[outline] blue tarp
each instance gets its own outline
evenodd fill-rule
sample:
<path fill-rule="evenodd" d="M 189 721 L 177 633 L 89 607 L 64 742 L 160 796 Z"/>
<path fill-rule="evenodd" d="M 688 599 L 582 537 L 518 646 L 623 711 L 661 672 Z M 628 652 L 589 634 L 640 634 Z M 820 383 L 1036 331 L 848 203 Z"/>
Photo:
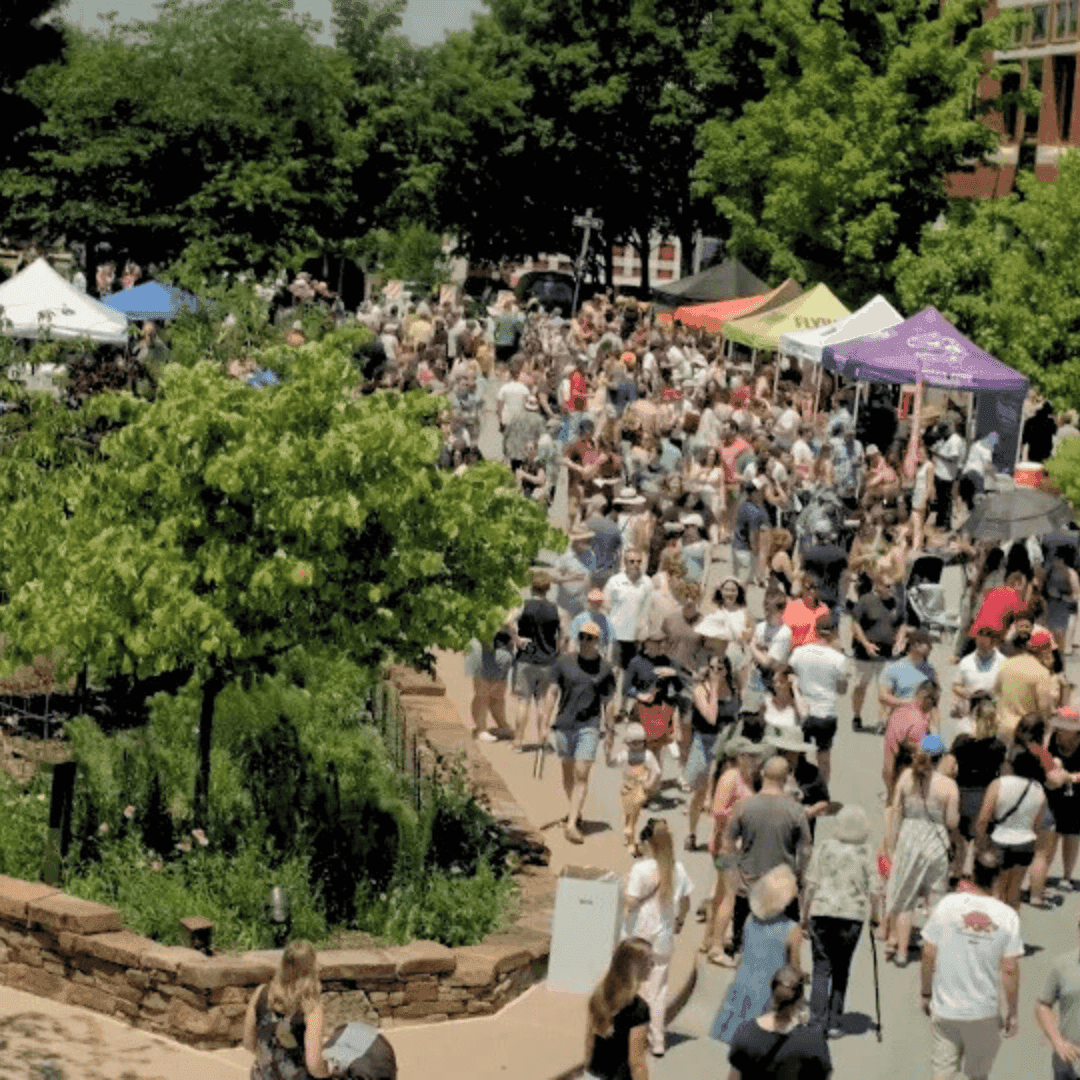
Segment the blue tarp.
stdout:
<path fill-rule="evenodd" d="M 156 282 L 150 282 L 111 295 L 102 302 L 107 306 L 126 315 L 130 319 L 168 319 L 176 316 L 183 306 L 194 312 L 198 310 L 199 302 L 194 296 L 175 287 Z"/>

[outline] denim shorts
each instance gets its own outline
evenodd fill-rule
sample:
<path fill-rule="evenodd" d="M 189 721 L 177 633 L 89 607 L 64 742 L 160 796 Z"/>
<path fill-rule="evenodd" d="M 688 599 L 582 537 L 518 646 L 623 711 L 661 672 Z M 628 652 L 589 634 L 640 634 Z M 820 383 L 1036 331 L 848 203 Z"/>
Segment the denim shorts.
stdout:
<path fill-rule="evenodd" d="M 595 761 L 598 753 L 600 738 L 599 727 L 585 726 L 569 730 L 554 729 L 553 733 L 555 749 L 560 758 L 591 762 Z"/>
<path fill-rule="evenodd" d="M 689 751 L 683 775 L 685 781 L 693 789 L 704 783 L 707 779 L 713 758 L 718 734 L 695 731 Z"/>

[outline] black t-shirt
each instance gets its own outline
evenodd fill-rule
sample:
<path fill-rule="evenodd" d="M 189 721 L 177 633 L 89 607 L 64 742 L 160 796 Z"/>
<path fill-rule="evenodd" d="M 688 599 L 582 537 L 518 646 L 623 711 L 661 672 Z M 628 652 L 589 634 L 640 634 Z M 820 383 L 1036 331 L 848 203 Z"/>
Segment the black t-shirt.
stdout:
<path fill-rule="evenodd" d="M 557 717 L 553 726 L 558 730 L 573 730 L 588 726 L 599 727 L 601 720 L 601 705 L 614 694 L 616 682 L 611 664 L 599 656 L 590 660 L 578 654 L 560 656 L 556 662 L 556 681 L 560 691 L 560 697 Z"/>
<path fill-rule="evenodd" d="M 630 1080 L 631 1075 L 629 1061 L 629 1036 L 632 1029 L 649 1023 L 650 1017 L 649 1007 L 638 995 L 613 1017 L 613 1032 L 605 1037 L 599 1035 L 595 1037 L 592 1054 L 587 1071 L 601 1080 Z"/>
<path fill-rule="evenodd" d="M 1028 446 L 1029 459 L 1033 462 L 1042 462 L 1052 455 L 1053 443 L 1053 437 L 1057 430 L 1057 425 L 1052 415 L 1044 411 L 1040 410 L 1026 421 L 1023 427 L 1022 442 Z"/>
<path fill-rule="evenodd" d="M 803 568 L 818 582 L 818 591 L 822 600 L 831 606 L 835 606 L 839 601 L 839 588 L 840 580 L 847 565 L 847 554 L 843 548 L 836 544 L 814 544 L 807 548 L 803 555 Z"/>
<path fill-rule="evenodd" d="M 882 599 L 873 592 L 860 598 L 853 611 L 853 619 L 861 628 L 867 639 L 878 647 L 877 659 L 890 659 L 897 632 L 904 619 L 904 613 L 895 595 Z M 854 656 L 859 659 L 870 659 L 861 642 L 853 637 L 852 644 Z"/>
<path fill-rule="evenodd" d="M 769 1032 L 762 1029 L 755 1019 L 748 1019 L 741 1024 L 733 1036 L 728 1063 L 747 1080 L 827 1080 L 833 1067 L 824 1034 L 820 1028 L 799 1025 L 786 1033 Z"/>
<path fill-rule="evenodd" d="M 714 735 L 718 733 L 722 725 L 737 720 L 739 712 L 739 696 L 732 666 L 729 657 L 725 656 L 720 658 L 730 696 L 718 699 L 717 721 L 710 725 L 694 703 L 691 706 L 691 725 L 693 730 L 703 734 Z M 723 692 L 724 680 L 721 679 L 721 692 Z"/>
<path fill-rule="evenodd" d="M 554 662 L 558 654 L 558 644 L 560 629 L 559 612 L 555 604 L 544 598 L 530 598 L 525 603 L 518 621 L 518 635 L 531 639 L 520 650 L 517 658 L 522 661 L 535 664 L 548 665 Z"/>
<path fill-rule="evenodd" d="M 998 777 L 1007 752 L 1005 744 L 996 737 L 977 739 L 965 735 L 961 735 L 955 740 L 951 751 L 957 763 L 956 784 L 962 788 L 985 788 Z"/>

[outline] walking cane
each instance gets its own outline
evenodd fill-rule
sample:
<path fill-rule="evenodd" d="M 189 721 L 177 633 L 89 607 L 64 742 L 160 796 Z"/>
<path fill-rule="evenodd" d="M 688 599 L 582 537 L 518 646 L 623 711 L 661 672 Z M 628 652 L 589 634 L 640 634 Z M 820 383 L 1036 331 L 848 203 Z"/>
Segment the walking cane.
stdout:
<path fill-rule="evenodd" d="M 878 963 L 874 930 L 872 921 L 868 926 L 871 949 L 875 998 L 876 1022 L 876 1035 L 878 1043 L 882 1043 L 882 1031 Z"/>

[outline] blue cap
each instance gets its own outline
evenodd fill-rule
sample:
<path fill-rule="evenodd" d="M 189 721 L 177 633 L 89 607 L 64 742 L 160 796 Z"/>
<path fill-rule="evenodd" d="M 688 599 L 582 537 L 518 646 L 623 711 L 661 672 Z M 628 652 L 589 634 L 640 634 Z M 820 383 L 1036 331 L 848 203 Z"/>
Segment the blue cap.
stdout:
<path fill-rule="evenodd" d="M 941 755 L 945 753 L 946 747 L 942 739 L 935 734 L 928 734 L 922 740 L 920 744 L 921 750 L 933 756 Z"/>

